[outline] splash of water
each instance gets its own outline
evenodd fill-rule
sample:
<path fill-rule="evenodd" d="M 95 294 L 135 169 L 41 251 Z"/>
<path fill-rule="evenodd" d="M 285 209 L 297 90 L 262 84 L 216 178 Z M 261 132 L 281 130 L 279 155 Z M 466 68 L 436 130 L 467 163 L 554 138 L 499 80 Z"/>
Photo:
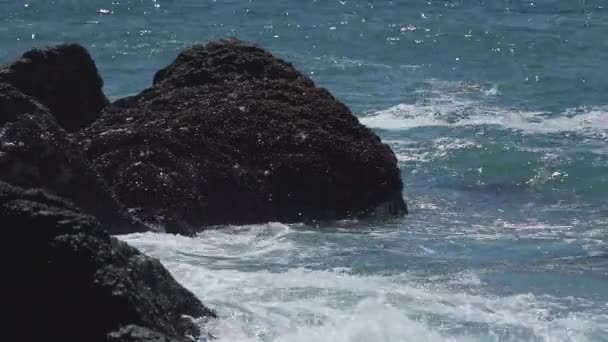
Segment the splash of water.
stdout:
<path fill-rule="evenodd" d="M 452 274 L 437 274 L 426 279 L 407 272 L 389 272 L 380 268 L 366 274 L 354 272 L 350 264 L 332 265 L 324 264 L 330 256 L 353 248 L 347 244 L 349 239 L 368 239 L 371 246 L 376 240 L 389 241 L 396 238 L 393 232 L 377 232 L 365 234 L 346 231 L 338 232 L 345 245 L 323 236 L 323 232 L 301 226 L 274 224 L 242 227 L 226 227 L 220 230 L 207 231 L 194 238 L 148 233 L 122 236 L 125 241 L 160 259 L 177 279 L 220 313 L 221 319 L 206 325 L 205 329 L 220 341 L 392 341 L 414 340 L 433 341 L 589 341 L 608 337 L 608 315 L 583 305 L 580 299 L 533 295 L 529 293 L 498 295 L 487 292 L 484 283 L 474 271 L 469 270 Z M 582 309 L 567 309 L 575 304 Z"/>

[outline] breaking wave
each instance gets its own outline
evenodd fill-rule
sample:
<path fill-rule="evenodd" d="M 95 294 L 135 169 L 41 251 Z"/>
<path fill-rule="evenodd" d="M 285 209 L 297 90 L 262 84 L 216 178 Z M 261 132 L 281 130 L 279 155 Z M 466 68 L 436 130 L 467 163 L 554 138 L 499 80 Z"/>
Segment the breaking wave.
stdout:
<path fill-rule="evenodd" d="M 426 341 L 588 341 L 608 338 L 608 314 L 582 298 L 516 293 L 499 295 L 490 291 L 477 270 L 457 270 L 424 275 L 416 271 L 391 271 L 390 267 L 357 271 L 357 258 L 388 254 L 390 241 L 398 239 L 399 231 L 358 231 L 338 228 L 320 231 L 309 226 L 271 224 L 209 230 L 193 238 L 152 233 L 136 234 L 122 237 L 127 242 L 160 259 L 179 281 L 219 312 L 221 319 L 205 324 L 206 331 L 218 341 L 389 341 L 417 340 Z M 420 253 L 434 259 L 437 255 L 431 247 L 423 247 L 421 242 Z M 401 263 L 411 262 L 405 255 Z"/>

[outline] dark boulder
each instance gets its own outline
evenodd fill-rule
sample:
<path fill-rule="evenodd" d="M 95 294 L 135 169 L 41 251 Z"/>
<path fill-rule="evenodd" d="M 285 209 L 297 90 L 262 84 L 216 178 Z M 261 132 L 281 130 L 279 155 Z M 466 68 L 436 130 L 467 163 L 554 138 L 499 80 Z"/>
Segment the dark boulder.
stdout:
<path fill-rule="evenodd" d="M 80 213 L 74 205 L 41 190 L 25 190 L 0 181 L 0 219 L 5 245 L 2 249 L 3 277 L 2 283 L 4 298 L 2 302 L 3 318 L 0 341 L 106 341 L 110 333 L 119 331 L 130 325 L 137 325 L 169 340 L 198 334 L 198 328 L 185 315 L 193 317 L 215 317 L 214 312 L 208 309 L 190 292 L 178 284 L 158 260 L 146 256 L 126 244 L 108 235 L 94 218 Z"/>
<path fill-rule="evenodd" d="M 124 233 L 146 230 L 143 225 L 133 221 L 111 193 L 97 172 L 91 169 L 81 151 L 69 141 L 67 133 L 56 123 L 55 119 L 44 106 L 31 97 L 24 94 L 9 84 L 0 82 L 0 179 L 15 185 L 29 188 L 40 187 L 72 201 L 86 212 L 98 218 L 111 233 Z"/>
<path fill-rule="evenodd" d="M 181 53 L 173 63 L 156 74 L 153 86 L 138 95 L 120 100 L 107 107 L 98 121 L 78 134 L 78 139 L 88 158 L 96 167 L 123 203 L 137 211 L 143 219 L 165 223 L 169 220 L 173 226 L 263 222 L 274 220 L 286 222 L 394 215 L 400 215 L 408 212 L 402 197 L 402 183 L 394 154 L 374 133 L 360 123 L 347 107 L 292 66 L 258 47 L 232 39 L 193 47 Z"/>
<path fill-rule="evenodd" d="M 98 118 L 103 108 L 107 105 L 108 101 L 102 90 L 103 82 L 97 71 L 96 65 L 85 48 L 76 44 L 67 44 L 44 49 L 36 49 L 30 50 L 13 63 L 0 69 L 0 82 L 9 83 L 24 93 L 35 98 L 42 104 L 47 107 L 63 128 L 70 131 L 74 131 L 83 128 Z"/>

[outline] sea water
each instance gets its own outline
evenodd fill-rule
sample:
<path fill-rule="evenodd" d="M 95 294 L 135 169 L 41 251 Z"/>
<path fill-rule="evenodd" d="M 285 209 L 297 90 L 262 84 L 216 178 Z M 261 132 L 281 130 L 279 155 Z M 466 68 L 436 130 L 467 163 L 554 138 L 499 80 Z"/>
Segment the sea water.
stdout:
<path fill-rule="evenodd" d="M 63 42 L 79 42 L 90 50 L 105 81 L 105 92 L 113 99 L 139 92 L 150 84 L 155 71 L 167 64 L 184 48 L 231 35 L 257 43 L 293 64 L 352 108 L 362 123 L 375 130 L 396 152 L 405 185 L 404 195 L 412 212 L 408 217 L 382 222 L 343 221 L 317 226 L 273 222 L 258 225 L 219 227 L 192 237 L 147 233 L 120 237 L 161 261 L 181 283 L 218 311 L 221 319 L 204 323 L 207 340 L 236 341 L 608 341 L 608 3 L 602 0 L 448 0 L 374 1 L 292 0 L 270 1 L 242 0 L 78 0 L 30 1 L 0 0 L 0 62 L 9 62 L 29 48 Z"/>

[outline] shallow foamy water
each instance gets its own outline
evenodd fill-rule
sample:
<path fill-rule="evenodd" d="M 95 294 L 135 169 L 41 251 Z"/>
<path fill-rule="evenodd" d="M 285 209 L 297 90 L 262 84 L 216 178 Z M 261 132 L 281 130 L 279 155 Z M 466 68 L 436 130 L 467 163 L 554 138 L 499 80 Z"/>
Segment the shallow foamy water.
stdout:
<path fill-rule="evenodd" d="M 488 231 L 479 226 L 461 232 L 429 231 L 421 227 L 405 230 L 396 225 L 389 228 L 363 228 L 357 222 L 345 222 L 321 229 L 298 225 L 268 224 L 210 230 L 193 238 L 151 233 L 123 236 L 124 240 L 162 261 L 177 279 L 209 305 L 218 310 L 221 319 L 206 324 L 204 329 L 221 341 L 400 341 L 417 339 L 425 341 L 599 341 L 608 339 L 608 307 L 595 297 L 608 295 L 605 284 L 608 261 L 601 257 L 593 258 L 586 250 L 595 240 L 567 236 L 572 227 L 522 226 L 507 223 L 495 224 Z"/>

